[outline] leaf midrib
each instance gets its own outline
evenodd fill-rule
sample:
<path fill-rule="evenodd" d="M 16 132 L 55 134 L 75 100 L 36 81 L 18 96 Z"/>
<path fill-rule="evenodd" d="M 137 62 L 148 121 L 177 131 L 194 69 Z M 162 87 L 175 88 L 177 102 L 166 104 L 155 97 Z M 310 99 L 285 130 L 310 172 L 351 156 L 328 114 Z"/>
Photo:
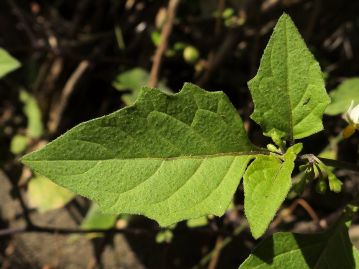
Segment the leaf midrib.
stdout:
<path fill-rule="evenodd" d="M 96 159 L 88 159 L 90 160 L 84 159 L 55 159 L 49 160 L 45 159 L 35 160 L 31 160 L 22 159 L 22 161 L 27 162 L 42 162 L 47 161 L 45 162 L 66 161 L 92 161 L 94 162 L 112 160 L 119 160 L 123 161 L 130 160 L 164 160 L 168 161 L 180 159 L 197 159 L 208 158 L 227 157 L 225 156 L 232 157 L 246 156 L 261 155 L 268 155 L 271 153 L 268 151 L 262 150 L 264 151 L 255 151 L 237 152 L 219 153 L 215 154 L 193 155 L 189 156 L 183 155 L 184 156 L 166 157 L 145 157 L 123 158 L 118 158 Z"/>
<path fill-rule="evenodd" d="M 287 29 L 287 17 L 286 20 L 284 22 L 285 25 L 284 30 L 286 46 L 286 72 L 286 83 L 285 92 L 288 97 L 288 103 L 287 103 L 289 107 L 289 118 L 288 116 L 289 124 L 289 140 L 292 141 L 293 141 L 293 127 L 294 129 L 293 122 L 293 117 L 292 112 L 293 114 L 292 106 L 292 102 L 290 97 L 289 88 L 289 58 L 288 60 L 289 56 L 288 45 L 289 44 L 288 40 Z"/>

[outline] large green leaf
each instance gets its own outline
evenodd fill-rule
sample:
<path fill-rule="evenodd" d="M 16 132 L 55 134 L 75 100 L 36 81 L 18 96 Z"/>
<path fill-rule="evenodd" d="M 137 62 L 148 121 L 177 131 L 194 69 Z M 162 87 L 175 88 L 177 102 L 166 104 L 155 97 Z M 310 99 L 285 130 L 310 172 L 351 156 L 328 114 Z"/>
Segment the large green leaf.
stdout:
<path fill-rule="evenodd" d="M 255 121 L 261 126 L 266 135 L 271 136 L 279 136 L 288 140 L 303 138 L 313 134 L 323 129 L 322 122 L 322 115 L 329 102 L 329 98 L 325 89 L 322 73 L 318 64 L 306 46 L 294 24 L 288 15 L 284 14 L 279 20 L 276 26 L 262 57 L 259 69 L 257 75 L 248 83 L 254 103 L 255 109 L 251 117 Z"/>
<path fill-rule="evenodd" d="M 129 213 L 142 214 L 156 220 L 162 225 L 168 225 L 184 219 L 194 218 L 209 214 L 222 215 L 227 208 L 249 161 L 258 151 L 247 138 L 242 121 L 227 97 L 221 92 L 207 92 L 192 84 L 185 84 L 181 92 L 175 95 L 167 95 L 157 90 L 144 88 L 135 104 L 106 116 L 80 124 L 42 149 L 24 157 L 23 162 L 41 174 L 45 175 L 59 184 L 96 201 L 106 213 Z"/>
<path fill-rule="evenodd" d="M 275 268 L 280 269 L 284 268 L 289 269 L 336 269 L 340 268 L 351 269 L 359 268 L 359 255 L 358 250 L 353 247 L 350 241 L 348 233 L 348 223 L 345 223 L 346 215 L 332 227 L 323 233 L 313 234 L 278 233 L 264 240 L 253 252 L 239 268 L 242 269 L 260 269 Z"/>
<path fill-rule="evenodd" d="M 21 65 L 19 61 L 13 57 L 5 50 L 1 48 L 0 49 L 0 78 L 4 77 L 4 76 L 13 71 L 19 68 Z"/>
<path fill-rule="evenodd" d="M 249 223 L 252 234 L 255 238 L 260 237 L 265 231 L 276 212 L 286 197 L 291 187 L 291 174 L 294 167 L 294 160 L 296 159 L 296 155 L 302 150 L 302 144 L 297 144 L 288 149 L 284 156 L 284 162 L 280 161 L 276 156 L 261 156 L 256 158 L 250 165 L 244 175 L 244 189 L 245 199 L 244 203 L 245 213 Z"/>
<path fill-rule="evenodd" d="M 355 105 L 359 103 L 359 77 L 353 77 L 355 78 L 348 79 L 346 80 L 342 83 L 334 90 L 330 93 L 331 101 L 325 112 L 326 114 L 331 115 L 335 115 L 340 114 L 346 112 L 349 107 L 351 103 L 351 101 L 354 101 Z"/>

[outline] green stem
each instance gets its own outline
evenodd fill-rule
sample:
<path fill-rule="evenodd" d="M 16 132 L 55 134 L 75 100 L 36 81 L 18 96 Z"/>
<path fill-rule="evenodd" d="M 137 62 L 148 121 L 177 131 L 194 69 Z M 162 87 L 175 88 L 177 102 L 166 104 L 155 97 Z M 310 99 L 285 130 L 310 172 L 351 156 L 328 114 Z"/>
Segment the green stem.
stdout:
<path fill-rule="evenodd" d="M 359 172 L 359 166 L 353 163 L 352 163 L 336 160 L 324 158 L 319 157 L 319 161 L 320 159 L 325 165 L 333 167 L 346 169 L 354 171 Z"/>

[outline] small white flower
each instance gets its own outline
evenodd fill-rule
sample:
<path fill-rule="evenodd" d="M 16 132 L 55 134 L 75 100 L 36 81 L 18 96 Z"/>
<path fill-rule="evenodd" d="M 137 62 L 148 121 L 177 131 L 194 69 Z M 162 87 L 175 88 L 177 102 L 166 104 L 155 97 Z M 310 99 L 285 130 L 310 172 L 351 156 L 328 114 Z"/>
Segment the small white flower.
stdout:
<path fill-rule="evenodd" d="M 348 126 L 344 129 L 343 133 L 343 137 L 346 138 L 347 138 L 354 134 L 354 133 L 357 128 L 358 131 L 359 127 L 359 104 L 358 104 L 354 106 L 354 101 L 352 100 L 351 104 L 347 111 L 344 115 L 344 119 L 348 122 Z"/>
<path fill-rule="evenodd" d="M 345 116 L 346 121 L 350 124 L 359 125 L 359 104 L 355 106 L 354 107 L 354 102 L 352 99 L 351 104 L 346 113 Z"/>

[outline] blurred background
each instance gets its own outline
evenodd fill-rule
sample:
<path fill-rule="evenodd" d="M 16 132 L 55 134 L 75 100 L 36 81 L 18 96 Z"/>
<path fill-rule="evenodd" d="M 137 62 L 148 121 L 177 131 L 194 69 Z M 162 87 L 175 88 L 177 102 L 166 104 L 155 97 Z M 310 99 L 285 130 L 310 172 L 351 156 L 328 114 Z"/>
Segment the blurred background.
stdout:
<path fill-rule="evenodd" d="M 250 138 L 255 145 L 264 146 L 269 143 L 268 138 L 263 137 L 260 128 L 248 118 L 254 109 L 246 82 L 256 74 L 262 53 L 278 18 L 284 11 L 291 16 L 309 47 L 322 67 L 328 91 L 333 92 L 349 80 L 345 87 L 355 91 L 359 102 L 359 64 L 359 1 L 345 0 L 183 0 L 157 1 L 131 0 L 41 0 L 1 0 L 0 5 L 0 47 L 16 59 L 14 71 L 0 79 L 0 229 L 23 227 L 30 220 L 39 225 L 72 229 L 122 229 L 122 233 L 95 233 L 79 234 L 72 231 L 10 234 L 0 237 L 0 268 L 89 268 L 237 268 L 257 243 L 250 235 L 243 213 L 243 192 L 240 186 L 226 215 L 221 218 L 205 218 L 181 223 L 164 230 L 159 230 L 155 222 L 140 216 L 104 216 L 94 204 L 63 189 L 40 176 L 34 175 L 18 161 L 20 156 L 45 144 L 80 122 L 107 114 L 134 102 L 142 85 L 157 87 L 166 92 L 179 92 L 184 82 L 192 82 L 210 91 L 221 90 L 227 94 L 243 119 Z M 341 169 L 337 174 L 344 182 L 344 193 L 319 195 L 310 186 L 301 197 L 290 196 L 269 231 L 290 231 L 309 232 L 318 230 L 317 223 L 324 219 L 329 221 L 352 196 L 359 185 L 357 175 Z M 324 119 L 326 130 L 306 140 L 304 151 L 356 163 L 358 139 L 356 135 L 342 142 L 338 135 L 346 125 L 340 115 L 346 108 L 346 104 L 334 111 L 328 112 Z M 351 231 L 353 242 L 357 238 L 359 226 L 354 225 Z"/>

